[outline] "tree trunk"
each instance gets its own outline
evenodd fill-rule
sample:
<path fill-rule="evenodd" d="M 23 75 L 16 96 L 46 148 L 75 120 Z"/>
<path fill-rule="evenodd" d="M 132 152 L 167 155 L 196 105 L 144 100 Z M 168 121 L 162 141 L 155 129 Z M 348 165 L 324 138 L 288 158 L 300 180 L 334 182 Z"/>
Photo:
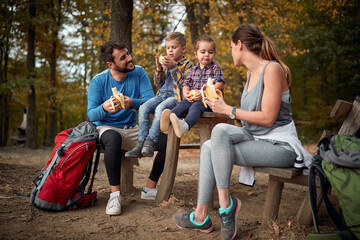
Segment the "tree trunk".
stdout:
<path fill-rule="evenodd" d="M 51 16 L 53 21 L 52 38 L 52 48 L 50 58 L 50 94 L 49 98 L 50 102 L 50 108 L 49 119 L 48 132 L 47 145 L 50 146 L 54 145 L 54 140 L 56 136 L 57 132 L 57 109 L 56 86 L 56 77 L 57 57 L 57 53 L 58 33 L 61 26 L 61 22 L 62 14 L 61 8 L 62 0 L 57 0 L 57 6 L 55 6 L 54 1 L 51 1 Z"/>
<path fill-rule="evenodd" d="M 36 15 L 36 11 L 35 0 L 28 0 L 29 8 L 30 22 L 28 28 L 28 42 L 27 65 L 27 77 L 30 83 L 29 85 L 28 100 L 27 116 L 26 133 L 26 143 L 27 147 L 34 148 L 37 146 L 37 136 L 35 120 L 36 106 L 36 96 L 34 82 L 35 73 L 34 75 L 35 63 L 35 30 L 34 19 Z"/>
<path fill-rule="evenodd" d="M 199 36 L 198 31 L 198 24 L 196 20 L 195 13 L 195 8 L 194 10 L 195 4 L 196 3 L 188 4 L 187 3 L 185 4 L 186 8 L 187 16 L 190 32 L 191 37 L 191 41 L 193 44 L 198 37 Z"/>
<path fill-rule="evenodd" d="M 13 13 L 9 12 L 9 15 L 5 15 L 7 20 L 1 24 L 1 28 L 4 30 L 3 34 L 0 39 L 0 85 L 6 85 L 8 81 L 7 80 L 8 61 L 10 52 L 10 33 L 12 28 L 13 22 Z M 8 138 L 9 122 L 8 109 L 9 93 L 4 91 L 0 95 L 0 131 L 1 135 L 0 140 L 0 146 L 6 146 Z M 11 7 L 9 6 L 3 6 L 6 7 Z"/>
<path fill-rule="evenodd" d="M 116 41 L 120 41 L 128 44 L 128 49 L 130 53 L 132 52 L 131 37 L 132 22 L 133 16 L 132 18 L 133 8 L 133 0 L 111 0 L 111 23 L 110 40 Z"/>
<path fill-rule="evenodd" d="M 204 0 L 199 4 L 200 8 L 199 21 L 199 26 L 200 34 L 210 34 L 209 22 L 210 18 L 209 15 L 209 11 L 210 5 L 209 7 L 209 2 L 208 0 Z"/>

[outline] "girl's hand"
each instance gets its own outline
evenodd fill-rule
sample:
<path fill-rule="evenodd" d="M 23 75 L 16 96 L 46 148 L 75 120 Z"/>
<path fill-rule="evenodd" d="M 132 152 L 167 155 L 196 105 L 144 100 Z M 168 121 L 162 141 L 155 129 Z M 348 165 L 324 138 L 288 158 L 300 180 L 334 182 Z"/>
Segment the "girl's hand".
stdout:
<path fill-rule="evenodd" d="M 202 96 L 200 91 L 196 91 L 195 97 L 191 98 L 194 100 L 192 101 L 197 101 L 202 100 Z"/>
<path fill-rule="evenodd" d="M 206 104 L 211 108 L 213 112 L 221 114 L 229 115 L 230 112 L 231 114 L 232 107 L 226 104 L 223 98 L 219 97 L 218 99 L 215 99 L 207 97 L 205 99 Z"/>
<path fill-rule="evenodd" d="M 183 91 L 183 98 L 184 98 L 189 102 L 194 102 L 193 98 L 192 100 L 190 93 L 189 95 L 190 91 Z"/>

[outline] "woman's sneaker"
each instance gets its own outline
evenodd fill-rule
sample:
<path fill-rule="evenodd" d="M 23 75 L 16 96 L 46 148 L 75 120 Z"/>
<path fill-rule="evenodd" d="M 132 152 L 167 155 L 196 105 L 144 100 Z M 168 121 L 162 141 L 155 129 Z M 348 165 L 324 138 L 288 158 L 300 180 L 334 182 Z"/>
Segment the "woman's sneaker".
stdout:
<path fill-rule="evenodd" d="M 204 223 L 202 224 L 197 224 L 194 220 L 194 212 L 190 212 L 185 214 L 177 213 L 173 216 L 173 220 L 178 227 L 181 228 L 185 228 L 194 230 L 206 233 L 210 233 L 213 229 L 213 226 L 210 218 L 208 217 L 206 218 Z"/>
<path fill-rule="evenodd" d="M 228 213 L 224 212 L 220 214 L 218 210 L 218 215 L 221 219 L 221 239 L 223 240 L 227 240 L 234 239 L 236 235 L 237 231 L 237 217 L 240 211 L 241 205 L 241 201 L 238 199 L 234 197 L 230 196 L 230 201 L 231 201 L 233 205 L 231 209 Z"/>
<path fill-rule="evenodd" d="M 141 199 L 150 200 L 155 200 L 158 189 L 158 186 L 155 187 L 157 188 L 145 188 L 147 187 L 142 188 L 141 195 Z"/>
<path fill-rule="evenodd" d="M 119 191 L 118 191 L 110 194 L 110 197 L 107 204 L 106 209 L 106 214 L 111 215 L 120 215 L 121 213 L 121 196 Z"/>

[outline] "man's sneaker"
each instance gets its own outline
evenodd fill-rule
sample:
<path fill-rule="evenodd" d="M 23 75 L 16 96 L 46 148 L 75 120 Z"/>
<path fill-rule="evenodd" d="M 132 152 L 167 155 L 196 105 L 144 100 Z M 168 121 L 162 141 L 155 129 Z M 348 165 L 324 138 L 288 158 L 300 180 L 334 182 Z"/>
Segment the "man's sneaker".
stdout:
<path fill-rule="evenodd" d="M 237 217 L 240 211 L 241 205 L 241 201 L 238 199 L 234 197 L 230 196 L 230 200 L 232 204 L 233 205 L 231 209 L 228 213 L 224 212 L 221 215 L 218 210 L 218 216 L 220 216 L 221 220 L 221 239 L 223 240 L 227 240 L 234 239 L 236 235 L 237 231 Z"/>
<path fill-rule="evenodd" d="M 143 147 L 144 143 L 143 141 L 138 141 L 137 145 L 132 150 L 128 151 L 125 153 L 125 157 L 134 158 L 141 158 L 142 156 L 141 152 Z"/>
<path fill-rule="evenodd" d="M 156 143 L 153 141 L 149 139 L 148 139 L 146 140 L 145 141 L 143 147 L 141 151 L 142 156 L 147 157 L 152 157 L 154 155 L 154 151 L 156 147 Z"/>
<path fill-rule="evenodd" d="M 160 122 L 160 128 L 161 132 L 166 133 L 168 132 L 168 130 L 170 123 L 170 114 L 172 113 L 170 109 L 166 109 L 162 112 Z"/>
<path fill-rule="evenodd" d="M 189 126 L 188 125 L 184 119 L 180 119 L 175 115 L 177 114 L 171 113 L 170 116 L 170 120 L 173 126 L 175 134 L 178 138 L 180 138 L 184 135 L 183 134 L 189 130 Z"/>
<path fill-rule="evenodd" d="M 206 233 L 210 233 L 213 229 L 213 227 L 210 217 L 209 219 L 209 215 L 205 220 L 205 223 L 201 224 L 192 223 L 196 221 L 194 221 L 194 212 L 190 212 L 185 214 L 177 213 L 173 216 L 173 220 L 178 227 L 181 228 L 185 228 L 194 230 Z"/>
<path fill-rule="evenodd" d="M 108 201 L 106 208 L 106 214 L 111 215 L 120 215 L 121 213 L 121 196 L 119 191 L 118 191 L 110 194 L 110 198 Z"/>
<path fill-rule="evenodd" d="M 147 187 L 142 188 L 141 195 L 141 199 L 150 200 L 155 200 L 158 189 L 158 186 L 155 186 L 157 187 L 152 189 L 150 188 L 145 188 Z"/>

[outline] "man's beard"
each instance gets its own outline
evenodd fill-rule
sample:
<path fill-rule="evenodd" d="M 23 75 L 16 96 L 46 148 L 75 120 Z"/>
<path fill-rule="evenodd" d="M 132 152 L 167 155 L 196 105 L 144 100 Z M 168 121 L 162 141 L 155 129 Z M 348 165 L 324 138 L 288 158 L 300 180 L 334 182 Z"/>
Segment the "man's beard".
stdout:
<path fill-rule="evenodd" d="M 127 73 L 133 71 L 135 69 L 135 65 L 134 65 L 133 61 L 131 61 L 127 63 L 126 63 L 124 68 L 122 67 L 120 67 L 116 65 L 115 66 L 114 70 L 122 73 Z M 130 62 L 132 63 L 132 67 L 129 67 L 127 66 Z"/>

